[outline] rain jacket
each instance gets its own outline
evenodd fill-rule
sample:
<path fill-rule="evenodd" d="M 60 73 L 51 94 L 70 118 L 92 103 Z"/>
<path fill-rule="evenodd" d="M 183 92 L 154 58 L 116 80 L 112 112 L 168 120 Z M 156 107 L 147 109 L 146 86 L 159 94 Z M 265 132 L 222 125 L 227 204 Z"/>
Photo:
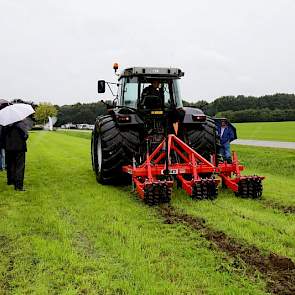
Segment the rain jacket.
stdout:
<path fill-rule="evenodd" d="M 0 126 L 0 149 L 4 148 L 4 127 L 2 126 Z"/>
<path fill-rule="evenodd" d="M 8 151 L 22 151 L 26 152 L 27 148 L 26 141 L 28 137 L 28 133 L 23 122 L 19 122 L 10 126 L 5 127 L 5 150 Z"/>
<path fill-rule="evenodd" d="M 229 143 L 235 139 L 235 138 L 232 128 L 230 128 L 229 126 L 225 128 L 223 133 L 221 137 L 220 135 L 220 141 L 221 145 L 223 145 L 227 143 Z M 218 129 L 218 134 L 221 135 L 221 126 L 219 126 Z"/>

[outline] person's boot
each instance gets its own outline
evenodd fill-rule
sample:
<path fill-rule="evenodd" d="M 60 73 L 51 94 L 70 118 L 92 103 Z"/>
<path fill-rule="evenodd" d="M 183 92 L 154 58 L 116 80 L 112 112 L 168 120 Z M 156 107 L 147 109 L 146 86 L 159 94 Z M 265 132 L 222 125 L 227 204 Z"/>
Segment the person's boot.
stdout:
<path fill-rule="evenodd" d="M 23 183 L 22 182 L 18 182 L 18 180 L 15 184 L 15 190 L 18 191 L 25 191 L 24 186 L 23 188 Z"/>
<path fill-rule="evenodd" d="M 25 191 L 24 187 L 15 187 L 15 191 Z"/>

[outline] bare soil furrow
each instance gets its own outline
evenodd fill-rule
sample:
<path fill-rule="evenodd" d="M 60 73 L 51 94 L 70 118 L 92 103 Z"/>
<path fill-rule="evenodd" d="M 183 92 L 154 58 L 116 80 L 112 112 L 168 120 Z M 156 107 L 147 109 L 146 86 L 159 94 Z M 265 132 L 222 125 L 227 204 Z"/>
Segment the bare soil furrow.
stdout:
<path fill-rule="evenodd" d="M 289 205 L 284 205 L 274 202 L 268 201 L 263 202 L 263 204 L 264 208 L 272 208 L 280 211 L 286 214 L 295 214 L 295 206 Z"/>
<path fill-rule="evenodd" d="M 203 237 L 214 244 L 218 249 L 224 252 L 229 256 L 243 260 L 247 265 L 259 271 L 265 279 L 267 283 L 267 291 L 276 294 L 292 295 L 295 294 L 295 264 L 290 258 L 278 255 L 274 253 L 266 254 L 253 245 L 245 245 L 221 231 L 217 231 L 206 225 L 206 221 L 202 218 L 194 217 L 178 211 L 174 208 L 170 206 L 162 206 L 158 208 L 160 213 L 166 223 L 171 224 L 180 223 L 200 232 Z"/>

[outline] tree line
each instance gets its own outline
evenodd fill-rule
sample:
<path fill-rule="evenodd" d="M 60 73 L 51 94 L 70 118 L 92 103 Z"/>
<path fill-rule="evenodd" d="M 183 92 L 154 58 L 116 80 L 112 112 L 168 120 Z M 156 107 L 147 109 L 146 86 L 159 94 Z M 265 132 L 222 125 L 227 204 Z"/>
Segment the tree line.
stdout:
<path fill-rule="evenodd" d="M 295 121 L 295 94 L 283 94 L 277 93 L 279 94 L 261 96 L 261 97 L 239 95 L 237 96 L 225 96 L 215 99 L 212 103 L 202 100 L 193 103 L 191 102 L 183 101 L 184 106 L 190 106 L 202 109 L 207 115 L 227 118 L 232 122 L 281 121 Z M 82 123 L 93 124 L 97 116 L 101 115 L 106 113 L 106 106 L 101 101 L 96 103 L 79 103 L 72 105 L 56 106 L 58 111 L 58 119 L 57 126 L 71 122 L 75 124 Z"/>
<path fill-rule="evenodd" d="M 84 123 L 87 124 L 94 124 L 95 120 L 99 115 L 106 114 L 106 106 L 104 103 L 100 102 L 95 102 L 97 103 L 79 103 L 72 105 L 56 106 L 58 113 L 58 117 L 57 115 L 58 120 L 56 124 L 56 126 L 60 126 L 67 123 L 80 124 Z"/>
<path fill-rule="evenodd" d="M 211 116 L 222 117 L 226 117 L 232 122 L 245 122 L 268 121 L 295 121 L 295 94 L 279 94 L 267 95 L 259 97 L 239 95 L 237 96 L 225 96 L 215 99 L 213 102 L 209 103 L 203 100 L 192 103 L 184 101 L 184 105 L 196 107 L 202 109 L 207 114 Z"/>
<path fill-rule="evenodd" d="M 215 99 L 212 103 L 202 100 L 194 102 L 183 101 L 184 106 L 190 106 L 202 109 L 207 115 L 227 118 L 232 122 L 280 121 L 295 121 L 295 94 L 279 94 L 267 95 L 259 97 L 238 95 L 239 96 L 225 96 Z M 54 106 L 49 103 L 41 103 L 37 105 L 32 102 L 26 102 L 31 104 L 36 111 L 35 118 L 38 123 L 43 123 L 48 120 L 48 116 L 57 116 L 58 120 L 55 126 L 60 126 L 67 123 L 79 124 L 83 123 L 90 124 L 94 124 L 95 120 L 99 115 L 106 114 L 106 106 L 103 102 L 89 103 L 77 103 L 72 105 Z M 13 102 L 25 102 L 21 100 L 16 100 Z"/>

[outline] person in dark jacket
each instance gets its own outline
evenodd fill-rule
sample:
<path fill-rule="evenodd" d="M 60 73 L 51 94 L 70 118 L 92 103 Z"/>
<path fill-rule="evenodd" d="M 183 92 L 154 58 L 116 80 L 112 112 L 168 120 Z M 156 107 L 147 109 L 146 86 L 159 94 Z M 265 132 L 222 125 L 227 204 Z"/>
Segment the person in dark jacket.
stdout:
<path fill-rule="evenodd" d="M 0 126 L 0 171 L 6 170 L 5 169 L 6 165 L 5 160 L 4 139 L 4 127 L 2 126 Z"/>
<path fill-rule="evenodd" d="M 141 104 L 147 108 L 150 109 L 156 108 L 160 108 L 163 106 L 164 98 L 163 90 L 164 89 L 160 88 L 160 83 L 158 80 L 154 80 L 149 86 L 144 88 L 142 92 L 141 99 Z"/>
<path fill-rule="evenodd" d="M 233 130 L 228 125 L 227 121 L 225 120 L 221 120 L 221 124 L 218 128 L 218 133 L 220 137 L 220 145 L 221 143 L 220 153 L 222 156 L 224 161 L 230 163 L 232 162 L 231 155 L 230 146 L 230 142 L 234 140 L 235 138 Z"/>
<path fill-rule="evenodd" d="M 24 190 L 23 184 L 24 180 L 25 164 L 25 155 L 27 148 L 26 141 L 28 137 L 28 133 L 24 122 L 23 121 L 15 123 L 5 128 L 5 147 L 6 151 L 7 173 L 7 185 L 14 185 L 15 190 L 22 191 Z"/>

